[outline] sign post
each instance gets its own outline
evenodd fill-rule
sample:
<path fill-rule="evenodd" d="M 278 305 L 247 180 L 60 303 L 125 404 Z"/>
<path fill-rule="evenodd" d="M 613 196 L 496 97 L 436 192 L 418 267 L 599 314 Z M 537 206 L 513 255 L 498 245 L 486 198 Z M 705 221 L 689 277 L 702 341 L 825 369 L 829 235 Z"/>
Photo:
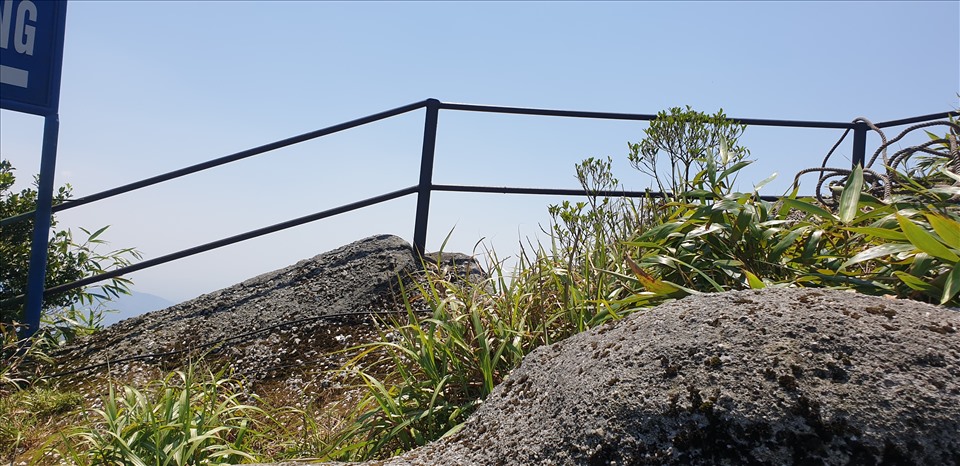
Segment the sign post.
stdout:
<path fill-rule="evenodd" d="M 0 108 L 43 116 L 44 122 L 38 194 L 28 276 L 25 337 L 31 336 L 39 329 L 46 273 L 47 253 L 52 212 L 52 205 L 59 125 L 58 113 L 66 12 L 66 0 L 0 0 Z"/>

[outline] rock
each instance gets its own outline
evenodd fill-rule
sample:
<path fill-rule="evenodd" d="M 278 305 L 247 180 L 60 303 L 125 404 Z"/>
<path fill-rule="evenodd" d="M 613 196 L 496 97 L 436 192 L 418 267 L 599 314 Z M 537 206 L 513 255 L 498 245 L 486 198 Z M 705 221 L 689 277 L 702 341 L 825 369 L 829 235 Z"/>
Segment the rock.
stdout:
<path fill-rule="evenodd" d="M 876 298 L 847 292 L 813 289 L 771 289 L 700 295 L 669 303 L 533 351 L 456 434 L 393 459 L 368 464 L 427 465 L 776 464 L 960 464 L 960 312 L 911 301 Z"/>
<path fill-rule="evenodd" d="M 117 363 L 140 355 L 146 360 L 169 360 L 168 366 L 176 366 L 187 357 L 181 350 L 210 350 L 213 343 L 225 343 L 219 351 L 231 362 L 238 374 L 255 381 L 274 376 L 293 366 L 300 370 L 313 359 L 331 348 L 336 349 L 357 343 L 351 331 L 376 332 L 372 325 L 361 325 L 362 313 L 398 310 L 398 279 L 421 269 L 409 243 L 395 236 L 381 235 L 371 237 L 175 306 L 122 321 L 61 351 L 55 356 L 64 371 L 111 362 L 113 372 L 122 372 L 130 365 Z M 344 315 L 333 320 L 324 317 Z"/>
<path fill-rule="evenodd" d="M 441 276 L 453 281 L 464 280 L 475 283 L 479 283 L 490 277 L 484 270 L 475 257 L 460 253 L 434 252 L 424 254 L 424 265 L 430 267 Z"/>

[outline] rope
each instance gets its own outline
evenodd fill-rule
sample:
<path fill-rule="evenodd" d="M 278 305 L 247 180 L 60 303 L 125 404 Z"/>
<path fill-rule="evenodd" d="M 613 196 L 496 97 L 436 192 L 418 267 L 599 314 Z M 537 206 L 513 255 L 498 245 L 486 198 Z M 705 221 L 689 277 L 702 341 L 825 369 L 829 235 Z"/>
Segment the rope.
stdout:
<path fill-rule="evenodd" d="M 864 181 L 872 184 L 869 190 L 878 189 L 877 182 L 882 187 L 884 200 L 892 196 L 897 172 L 896 167 L 907 162 L 911 156 L 919 152 L 948 158 L 947 169 L 960 174 L 960 154 L 957 146 L 956 133 L 960 133 L 960 126 L 952 121 L 941 120 L 921 123 L 910 126 L 899 133 L 895 138 L 888 140 L 884 132 L 867 118 L 857 117 L 852 121 L 864 123 L 881 137 L 882 143 L 863 167 Z M 793 185 L 796 188 L 802 175 L 813 172 L 821 173 L 816 188 L 815 194 L 818 201 L 825 205 L 834 205 L 832 194 L 829 201 L 823 197 L 823 185 L 831 178 L 849 176 L 853 171 L 849 169 L 827 167 L 828 161 L 851 130 L 847 129 L 830 149 L 819 167 L 801 170 L 796 174 Z M 888 147 L 904 138 L 908 134 L 916 130 L 934 126 L 948 126 L 951 130 L 946 139 L 935 139 L 919 145 L 906 148 L 896 152 L 890 159 L 887 155 Z M 882 156 L 885 174 L 883 175 L 871 169 L 872 165 Z M 946 144 L 947 153 L 929 148 L 936 144 Z M 841 183 L 829 182 L 830 186 Z"/>

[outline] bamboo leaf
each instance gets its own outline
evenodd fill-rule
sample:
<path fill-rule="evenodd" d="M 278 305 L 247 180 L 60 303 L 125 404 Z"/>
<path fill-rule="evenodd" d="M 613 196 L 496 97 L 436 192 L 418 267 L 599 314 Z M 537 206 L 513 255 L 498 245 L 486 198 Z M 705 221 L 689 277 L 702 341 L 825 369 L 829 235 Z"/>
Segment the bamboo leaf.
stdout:
<path fill-rule="evenodd" d="M 946 168 L 946 166 L 942 166 L 939 171 L 943 174 L 953 179 L 958 182 L 960 182 L 960 174 L 958 174 L 954 173 Z"/>
<path fill-rule="evenodd" d="M 750 272 L 744 269 L 743 272 L 747 279 L 748 284 L 751 289 L 763 289 L 767 286 L 757 276 Z"/>
<path fill-rule="evenodd" d="M 731 174 L 749 165 L 752 162 L 746 161 L 740 161 L 730 167 L 726 169 L 719 175 L 718 179 L 722 180 Z"/>
<path fill-rule="evenodd" d="M 933 286 L 919 278 L 902 271 L 895 271 L 894 275 L 910 288 L 917 291 L 927 292 L 933 289 Z"/>
<path fill-rule="evenodd" d="M 945 196 L 960 196 L 960 186 L 941 185 L 943 186 L 936 186 L 928 188 L 924 188 L 928 193 L 937 194 Z M 954 175 L 951 173 L 952 177 L 960 180 L 960 176 Z M 944 171 L 946 173 L 950 172 Z"/>
<path fill-rule="evenodd" d="M 960 262 L 960 256 L 949 249 L 924 229 L 917 225 L 907 218 L 897 214 L 897 219 L 900 226 L 907 238 L 914 246 L 928 254 L 953 263 Z"/>
<path fill-rule="evenodd" d="M 791 231 L 771 249 L 769 256 L 768 256 L 771 262 L 778 262 L 781 256 L 791 245 L 795 243 L 796 239 L 807 231 L 811 227 L 807 226 L 804 226 Z"/>
<path fill-rule="evenodd" d="M 768 177 L 756 184 L 755 184 L 754 188 L 754 192 L 759 192 L 762 187 L 763 187 L 772 181 L 778 176 L 778 172 L 774 172 Z"/>
<path fill-rule="evenodd" d="M 719 224 L 714 223 L 706 226 L 701 226 L 694 229 L 687 233 L 686 238 L 690 239 L 720 231 L 724 228 Z"/>
<path fill-rule="evenodd" d="M 943 305 L 951 301 L 960 291 L 960 264 L 955 264 L 951 271 L 947 275 L 940 304 Z"/>
<path fill-rule="evenodd" d="M 931 226 L 945 244 L 953 249 L 960 250 L 960 222 L 955 221 L 936 214 L 928 213 L 925 215 Z"/>
<path fill-rule="evenodd" d="M 916 248 L 912 244 L 904 243 L 888 243 L 865 250 L 853 256 L 841 265 L 841 270 L 851 265 L 889 255 L 912 251 Z"/>
<path fill-rule="evenodd" d="M 802 258 L 808 260 L 812 258 L 818 251 L 819 245 L 822 237 L 824 233 L 824 230 L 817 230 L 811 233 L 811 234 L 805 243 L 802 254 Z"/>
<path fill-rule="evenodd" d="M 722 165 L 726 165 L 730 159 L 729 153 L 728 142 L 725 137 L 720 137 L 720 147 L 719 152 L 720 150 L 721 161 Z"/>
<path fill-rule="evenodd" d="M 862 167 L 858 166 L 854 168 L 853 173 L 849 176 L 841 193 L 838 211 L 838 215 L 841 222 L 848 225 L 856 216 L 859 209 L 859 200 L 863 185 L 863 176 Z"/>
<path fill-rule="evenodd" d="M 628 255 L 623 257 L 640 282 L 648 291 L 661 295 L 669 295 L 678 291 L 679 289 L 654 277 L 640 268 Z"/>
<path fill-rule="evenodd" d="M 844 227 L 845 230 L 879 238 L 900 241 L 907 241 L 906 235 L 900 231 L 890 229 L 874 227 Z"/>
<path fill-rule="evenodd" d="M 105 231 L 109 228 L 109 225 L 101 228 L 92 234 L 89 235 L 88 240 L 88 241 L 93 242 Z"/>
<path fill-rule="evenodd" d="M 787 210 L 791 208 L 798 210 L 826 219 L 830 219 L 835 218 L 832 213 L 820 207 L 810 203 L 795 199 L 789 198 L 782 199 L 783 205 Z"/>

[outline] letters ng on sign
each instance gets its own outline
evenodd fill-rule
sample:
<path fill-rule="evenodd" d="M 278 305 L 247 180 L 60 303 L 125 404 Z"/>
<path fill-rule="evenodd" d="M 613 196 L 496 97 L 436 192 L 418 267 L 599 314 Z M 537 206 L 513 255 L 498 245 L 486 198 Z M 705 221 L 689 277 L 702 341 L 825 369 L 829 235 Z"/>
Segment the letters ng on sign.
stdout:
<path fill-rule="evenodd" d="M 7 109 L 41 115 L 57 113 L 62 57 L 66 2 L 53 0 L 0 0 L 0 106 Z"/>

